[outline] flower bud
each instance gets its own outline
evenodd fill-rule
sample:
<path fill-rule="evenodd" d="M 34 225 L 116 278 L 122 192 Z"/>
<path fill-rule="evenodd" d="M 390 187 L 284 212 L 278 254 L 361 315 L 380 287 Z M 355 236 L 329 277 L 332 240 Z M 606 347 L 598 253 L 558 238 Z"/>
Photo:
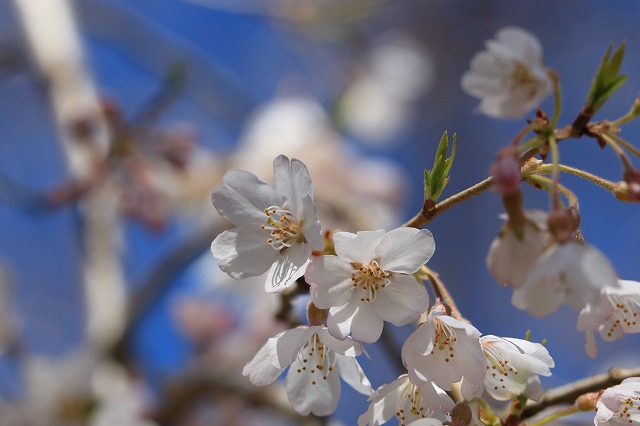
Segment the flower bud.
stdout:
<path fill-rule="evenodd" d="M 328 310 L 324 309 L 320 309 L 315 306 L 312 301 L 309 301 L 307 308 L 307 315 L 309 322 L 310 326 L 323 326 L 325 323 L 327 318 Z"/>
<path fill-rule="evenodd" d="M 577 228 L 573 226 L 575 220 L 570 212 L 566 210 L 554 209 L 550 213 L 548 219 L 548 227 L 555 240 L 559 243 L 565 243 L 573 239 L 573 233 Z"/>
<path fill-rule="evenodd" d="M 514 147 L 509 146 L 501 150 L 491 168 L 490 172 L 494 178 L 496 190 L 503 196 L 506 196 L 518 191 L 522 178 L 520 162 L 517 151 Z"/>
<path fill-rule="evenodd" d="M 625 169 L 623 175 L 623 179 L 627 186 L 627 192 L 630 201 L 636 202 L 640 202 L 640 172 L 637 168 L 629 167 Z"/>
<path fill-rule="evenodd" d="M 468 403 L 463 402 L 456 405 L 452 411 L 451 415 L 452 421 L 452 426 L 469 426 L 472 422 L 472 411 Z"/>
<path fill-rule="evenodd" d="M 591 411 L 595 410 L 597 402 L 601 392 L 591 392 L 582 395 L 577 398 L 575 402 L 576 407 L 581 411 Z"/>

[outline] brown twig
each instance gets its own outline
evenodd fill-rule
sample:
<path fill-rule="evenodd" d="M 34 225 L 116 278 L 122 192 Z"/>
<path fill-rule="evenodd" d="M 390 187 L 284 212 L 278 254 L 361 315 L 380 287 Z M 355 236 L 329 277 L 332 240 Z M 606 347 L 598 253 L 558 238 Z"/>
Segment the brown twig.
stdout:
<path fill-rule="evenodd" d="M 437 204 L 433 208 L 429 208 L 426 201 L 420 212 L 402 226 L 407 227 L 420 228 L 426 225 L 434 218 L 448 209 L 489 189 L 494 185 L 494 178 L 491 176 L 482 181 L 452 196 Z"/>
<path fill-rule="evenodd" d="M 589 392 L 596 392 L 618 384 L 623 380 L 630 377 L 636 377 L 640 376 L 640 368 L 622 369 L 624 368 L 613 368 L 607 372 L 570 383 L 566 385 L 545 392 L 539 401 L 527 404 L 522 414 L 522 419 L 530 418 L 546 408 L 560 404 L 572 404 L 580 396 Z"/>

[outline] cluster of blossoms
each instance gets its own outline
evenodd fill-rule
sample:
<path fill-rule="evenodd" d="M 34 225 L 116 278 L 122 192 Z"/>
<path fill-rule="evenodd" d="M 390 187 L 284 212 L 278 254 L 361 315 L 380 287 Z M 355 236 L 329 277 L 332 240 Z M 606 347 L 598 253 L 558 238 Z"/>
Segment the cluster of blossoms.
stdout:
<path fill-rule="evenodd" d="M 555 210 L 550 214 L 540 211 L 522 211 L 520 204 L 519 184 L 524 179 L 516 149 L 510 146 L 500 153 L 492 169 L 498 192 L 502 195 L 509 214 L 507 222 L 491 245 L 486 259 L 487 267 L 498 283 L 514 288 L 512 304 L 536 317 L 544 317 L 556 311 L 562 303 L 581 310 L 577 328 L 586 333 L 586 351 L 593 358 L 597 353 L 594 332 L 598 332 L 605 341 L 617 340 L 627 334 L 640 332 L 640 283 L 620 280 L 608 259 L 597 248 L 579 243 L 573 236 L 576 211 L 568 212 Z M 518 118 L 537 106 L 552 90 L 552 77 L 542 61 L 542 48 L 536 37 L 521 28 L 509 27 L 498 31 L 496 39 L 486 42 L 487 50 L 479 53 L 472 59 L 471 68 L 462 78 L 462 87 L 468 93 L 481 99 L 478 110 L 486 115 L 499 118 Z"/>
<path fill-rule="evenodd" d="M 380 338 L 385 320 L 399 327 L 417 321 L 429 308 L 429 298 L 426 288 L 413 276 L 431 257 L 436 247 L 430 231 L 411 228 L 400 228 L 389 231 L 336 232 L 332 236 L 329 255 L 323 255 L 324 241 L 314 209 L 310 176 L 303 163 L 280 156 L 274 160 L 275 188 L 247 172 L 232 170 L 225 175 L 224 186 L 214 192 L 213 201 L 220 214 L 238 226 L 219 235 L 212 245 L 213 253 L 220 258 L 220 267 L 231 276 L 239 278 L 261 274 L 268 270 L 266 289 L 271 292 L 285 290 L 303 275 L 311 288 L 310 326 L 301 326 L 278 334 L 270 339 L 244 368 L 243 373 L 256 385 L 269 385 L 289 366 L 285 387 L 293 407 L 302 414 L 328 415 L 335 410 L 340 396 L 339 377 L 363 394 L 370 395 L 374 391 L 355 358 L 364 352 L 363 343 L 373 343 Z M 407 339 L 401 354 L 409 373 L 372 394 L 370 410 L 360 418 L 360 424 L 379 424 L 387 421 L 394 413 L 405 425 L 411 420 L 439 415 L 444 419 L 452 414 L 456 404 L 446 392 L 456 383 L 461 381 L 463 399 L 470 401 L 485 390 L 497 400 L 505 400 L 521 394 L 536 398 L 542 393 L 538 375 L 549 375 L 554 362 L 542 345 L 522 340 L 483 336 L 471 325 L 447 315 L 442 305 L 433 305 L 425 322 Z"/>
<path fill-rule="evenodd" d="M 371 231 L 323 233 L 315 211 L 311 179 L 304 163 L 281 155 L 274 160 L 274 186 L 245 171 L 233 169 L 224 176 L 224 185 L 213 193 L 213 203 L 223 218 L 237 226 L 217 236 L 211 247 L 221 269 L 235 279 L 267 273 L 265 288 L 268 293 L 282 292 L 295 285 L 309 285 L 308 324 L 272 336 L 242 371 L 255 385 L 270 385 L 289 366 L 285 386 L 290 401 L 298 413 L 325 416 L 335 411 L 340 395 L 339 376 L 361 394 L 369 395 L 370 407 L 358 420 L 359 426 L 384 424 L 395 416 L 401 425 L 473 425 L 496 424 L 486 402 L 538 400 L 543 394 L 540 376 L 550 376 L 554 361 L 543 345 L 526 340 L 483 335 L 438 297 L 433 305 L 419 277 L 430 273 L 424 266 L 436 249 L 431 232 L 413 227 Z M 493 179 L 507 211 L 507 221 L 488 251 L 487 267 L 499 283 L 514 288 L 512 304 L 536 317 L 548 316 L 564 303 L 581 311 L 577 328 L 586 333 L 587 354 L 596 356 L 595 332 L 608 342 L 639 331 L 640 283 L 621 280 L 603 253 L 577 239 L 577 202 L 571 202 L 568 209 L 560 208 L 557 178 L 557 154 L 554 159 L 555 180 L 547 180 L 553 196 L 552 212 L 523 211 L 519 183 L 527 177 L 535 182 L 536 172 L 529 172 L 515 143 L 501 152 L 492 169 Z M 530 34 L 514 27 L 502 30 L 472 62 L 472 69 L 462 79 L 463 88 L 482 99 L 479 110 L 493 117 L 519 117 L 537 105 L 552 89 L 555 80 L 543 65 L 541 44 Z M 401 355 L 406 374 L 374 391 L 355 357 L 365 352 L 363 343 L 375 343 L 382 334 L 385 321 L 400 327 L 417 321 L 426 318 L 403 344 Z M 635 379 L 603 391 L 597 398 L 595 425 L 640 423 L 640 387 Z M 530 125 L 548 130 L 548 119 L 541 111 Z M 439 178 L 437 172 L 425 172 L 425 180 Z M 425 190 L 425 210 L 429 200 L 435 202 Z"/>

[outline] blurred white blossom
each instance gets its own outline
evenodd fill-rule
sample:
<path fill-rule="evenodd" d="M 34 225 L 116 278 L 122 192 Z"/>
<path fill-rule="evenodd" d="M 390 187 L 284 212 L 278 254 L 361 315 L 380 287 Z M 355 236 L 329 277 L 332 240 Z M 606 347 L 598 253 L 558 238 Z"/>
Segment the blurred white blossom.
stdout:
<path fill-rule="evenodd" d="M 543 317 L 557 310 L 563 302 L 577 309 L 581 309 L 588 305 L 596 302 L 604 288 L 610 287 L 618 287 L 618 280 L 615 270 L 606 257 L 595 247 L 582 245 L 574 241 L 554 244 L 540 256 L 521 286 L 513 291 L 512 304 L 536 317 Z"/>
<path fill-rule="evenodd" d="M 486 42 L 487 50 L 477 53 L 471 61 L 471 70 L 465 73 L 462 78 L 462 88 L 469 94 L 481 100 L 478 111 L 486 115 L 497 118 L 520 118 L 540 104 L 545 97 L 551 93 L 553 84 L 543 63 L 542 54 L 542 48 L 536 37 L 524 29 L 515 27 L 507 27 L 497 31 L 496 38 Z"/>

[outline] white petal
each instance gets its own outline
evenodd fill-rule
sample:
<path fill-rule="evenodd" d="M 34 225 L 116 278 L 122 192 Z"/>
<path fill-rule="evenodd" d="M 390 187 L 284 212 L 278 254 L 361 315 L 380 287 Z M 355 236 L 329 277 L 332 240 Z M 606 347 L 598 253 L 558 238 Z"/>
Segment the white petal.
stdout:
<path fill-rule="evenodd" d="M 269 339 L 265 345 L 259 350 L 251 361 L 247 363 L 243 369 L 242 374 L 245 376 L 249 376 L 249 380 L 256 386 L 264 386 L 273 383 L 282 372 L 284 368 L 279 368 L 273 365 L 271 361 L 272 353 L 275 349 L 276 340 Z"/>
<path fill-rule="evenodd" d="M 414 421 L 408 424 L 410 425 L 407 426 L 441 426 L 443 425 L 442 421 L 439 420 L 434 418 L 423 418 Z"/>
<path fill-rule="evenodd" d="M 531 33 L 519 27 L 507 27 L 498 31 L 496 35 L 498 39 L 511 53 L 512 55 L 516 55 L 522 59 L 525 64 L 532 66 L 541 65 L 542 59 L 542 46 L 536 37 Z"/>
<path fill-rule="evenodd" d="M 429 296 L 424 286 L 416 281 L 413 277 L 405 275 L 394 274 L 390 279 L 390 283 L 383 288 L 379 288 L 377 298 L 372 302 L 378 315 L 385 321 L 389 322 L 396 326 L 401 326 L 418 320 L 421 314 L 426 311 L 429 305 Z"/>
<path fill-rule="evenodd" d="M 360 393 L 368 396 L 372 394 L 373 390 L 369 381 L 362 369 L 354 357 L 344 356 L 336 354 L 336 364 L 341 378 L 355 390 Z"/>
<path fill-rule="evenodd" d="M 379 339 L 382 333 L 384 322 L 377 314 L 373 306 L 369 303 L 360 303 L 358 306 L 352 319 L 351 326 L 351 334 L 354 340 L 365 343 L 374 343 Z"/>
<path fill-rule="evenodd" d="M 351 331 L 351 324 L 354 316 L 358 308 L 357 303 L 346 303 L 345 305 L 338 307 L 334 307 L 330 308 L 327 320 L 327 327 L 330 334 L 338 340 L 345 340 Z"/>
<path fill-rule="evenodd" d="M 293 244 L 292 246 L 280 251 L 275 261 L 269 270 L 265 284 L 265 289 L 268 293 L 281 292 L 290 286 L 294 284 L 296 280 L 304 275 L 312 250 L 308 244 Z"/>
<path fill-rule="evenodd" d="M 338 354 L 350 357 L 354 357 L 359 355 L 364 352 L 363 346 L 359 343 L 350 338 L 346 338 L 345 340 L 341 340 L 337 339 L 331 335 L 326 327 L 323 327 L 316 331 L 322 343 L 330 349 Z"/>
<path fill-rule="evenodd" d="M 302 199 L 303 208 L 302 217 L 302 232 L 307 242 L 311 245 L 314 250 L 320 251 L 324 250 L 324 238 L 322 234 L 321 227 L 316 215 L 315 206 L 311 197 L 308 195 Z"/>
<path fill-rule="evenodd" d="M 313 197 L 313 193 L 310 175 L 305 165 L 301 161 L 294 159 L 290 162 L 288 157 L 281 155 L 274 159 L 273 166 L 275 182 L 275 186 L 278 194 L 284 199 L 284 207 L 288 209 L 297 217 L 303 216 L 303 209 L 302 200 L 307 196 Z"/>
<path fill-rule="evenodd" d="M 427 407 L 436 412 L 440 412 L 450 414 L 456 404 L 450 396 L 443 390 L 430 381 L 419 385 L 423 400 Z"/>
<path fill-rule="evenodd" d="M 331 335 L 341 340 L 346 338 L 350 332 L 354 340 L 365 343 L 372 343 L 378 340 L 382 332 L 384 322 L 381 318 L 377 316 L 373 307 L 366 303 L 359 303 L 356 301 L 352 301 L 340 307 L 330 309 L 327 321 L 328 329 Z"/>
<path fill-rule="evenodd" d="M 430 259 L 435 250 L 435 242 L 430 231 L 423 229 L 419 229 L 403 227 L 392 230 L 387 233 L 388 243 L 387 249 L 385 253 L 381 253 L 379 264 L 383 270 L 401 273 L 410 274 L 415 272 Z"/>
<path fill-rule="evenodd" d="M 251 173 L 243 170 L 233 169 L 226 172 L 223 178 L 224 185 L 214 191 L 212 198 L 212 202 L 222 217 L 235 225 L 251 222 L 252 223 L 263 223 L 267 219 L 263 209 L 271 206 L 280 204 L 281 200 L 272 186 L 258 178 Z"/>
<path fill-rule="evenodd" d="M 307 368 L 297 359 L 290 368 L 286 378 L 285 387 L 289 400 L 296 411 L 304 416 L 312 413 L 318 416 L 327 416 L 333 413 L 337 406 L 340 396 L 340 383 L 338 374 L 334 371 L 324 376 L 323 372 L 311 368 Z M 330 354 L 330 356 L 335 356 L 335 354 Z"/>
<path fill-rule="evenodd" d="M 348 302 L 353 296 L 353 283 L 351 280 L 351 275 L 354 269 L 349 263 L 335 256 L 314 257 L 308 266 L 305 276 L 308 283 L 315 285 L 315 289 L 312 293 L 314 304 L 321 309 L 326 309 L 333 307 L 341 306 Z"/>
<path fill-rule="evenodd" d="M 284 369 L 294 361 L 302 347 L 306 344 L 313 334 L 317 332 L 320 328 L 318 325 L 311 327 L 299 327 L 287 330 L 269 339 L 269 343 L 271 348 L 271 362 L 276 368 Z"/>
<path fill-rule="evenodd" d="M 232 277 L 238 279 L 247 277 L 260 275 L 267 271 L 269 268 L 278 257 L 278 251 L 274 249 L 266 242 L 267 236 L 259 227 L 253 224 L 245 224 L 238 227 L 225 231 L 217 236 L 212 243 L 211 250 L 213 254 L 219 261 L 219 268 Z"/>
<path fill-rule="evenodd" d="M 375 257 L 376 249 L 383 239 L 385 235 L 385 230 L 379 230 L 377 231 L 361 231 L 356 234 L 345 232 L 338 232 L 333 234 L 336 254 L 342 259 L 351 262 L 355 262 L 364 264 L 368 264 Z"/>

